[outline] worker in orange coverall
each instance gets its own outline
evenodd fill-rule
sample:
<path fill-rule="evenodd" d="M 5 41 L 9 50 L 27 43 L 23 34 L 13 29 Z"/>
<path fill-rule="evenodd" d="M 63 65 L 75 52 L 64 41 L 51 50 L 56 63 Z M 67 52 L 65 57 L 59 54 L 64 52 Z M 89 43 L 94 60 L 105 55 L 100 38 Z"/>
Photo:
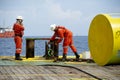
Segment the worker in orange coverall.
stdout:
<path fill-rule="evenodd" d="M 57 26 L 54 24 L 49 26 L 51 27 L 50 28 L 53 32 L 54 30 L 54 35 L 52 36 L 50 41 L 54 41 L 57 37 L 58 41 L 56 42 L 59 43 L 63 40 L 64 40 L 63 43 L 63 54 L 62 61 L 65 61 L 66 60 L 66 56 L 68 51 L 68 47 L 70 47 L 74 53 L 76 57 L 76 61 L 79 61 L 79 57 L 80 57 L 77 52 L 77 50 L 74 45 L 73 42 L 73 36 L 71 31 L 67 29 L 63 26 Z"/>
<path fill-rule="evenodd" d="M 22 51 L 22 39 L 24 32 L 24 28 L 23 23 L 22 25 L 23 20 L 22 16 L 18 16 L 16 19 L 16 23 L 13 25 L 14 35 L 15 33 L 14 40 L 16 46 L 15 59 L 16 60 L 22 60 L 22 57 L 21 59 L 20 55 Z"/>

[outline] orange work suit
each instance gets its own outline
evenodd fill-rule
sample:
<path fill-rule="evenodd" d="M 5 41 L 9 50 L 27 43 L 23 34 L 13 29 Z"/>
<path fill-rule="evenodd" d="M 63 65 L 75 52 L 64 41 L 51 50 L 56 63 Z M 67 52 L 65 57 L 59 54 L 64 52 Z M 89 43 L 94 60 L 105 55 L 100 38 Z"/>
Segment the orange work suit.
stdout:
<path fill-rule="evenodd" d="M 14 33 L 15 34 L 14 39 L 16 47 L 16 54 L 20 54 L 22 51 L 22 37 L 24 33 L 23 30 L 24 32 L 24 27 L 21 25 L 17 23 L 15 23 L 13 27 Z"/>
<path fill-rule="evenodd" d="M 68 47 L 70 47 L 74 53 L 78 51 L 77 50 L 74 45 L 73 42 L 73 36 L 71 31 L 67 29 L 63 26 L 58 26 L 56 27 L 57 29 L 53 32 L 55 32 L 53 36 L 51 37 L 51 41 L 55 40 L 57 38 L 58 39 L 58 43 L 60 43 L 64 38 L 63 45 L 63 53 L 66 54 L 67 54 L 68 50 Z"/>

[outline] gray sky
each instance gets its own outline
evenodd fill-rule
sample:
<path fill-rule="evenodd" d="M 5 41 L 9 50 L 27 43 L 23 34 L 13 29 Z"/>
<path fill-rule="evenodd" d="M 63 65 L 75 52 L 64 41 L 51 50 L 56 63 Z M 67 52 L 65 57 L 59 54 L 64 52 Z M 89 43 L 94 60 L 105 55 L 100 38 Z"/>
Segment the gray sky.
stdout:
<path fill-rule="evenodd" d="M 77 35 L 83 36 L 87 36 L 88 34 L 89 27 L 92 20 L 96 15 L 101 14 L 108 13 L 106 14 L 113 13 L 120 13 L 120 0 L 0 0 L 0 25 L 3 26 L 13 26 L 13 25 L 16 21 L 16 17 L 19 16 L 19 15 L 24 17 L 25 35 L 26 36 L 50 36 L 54 33 L 49 29 L 49 27 L 51 24 L 62 25 L 66 27 L 72 31 L 74 36 Z"/>

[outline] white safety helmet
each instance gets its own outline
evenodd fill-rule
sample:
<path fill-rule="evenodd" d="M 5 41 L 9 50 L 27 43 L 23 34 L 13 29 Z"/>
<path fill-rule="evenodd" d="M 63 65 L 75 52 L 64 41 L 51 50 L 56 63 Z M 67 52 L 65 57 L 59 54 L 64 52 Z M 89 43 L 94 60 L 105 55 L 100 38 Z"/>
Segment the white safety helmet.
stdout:
<path fill-rule="evenodd" d="M 55 30 L 56 26 L 56 24 L 52 24 L 51 26 L 50 24 L 50 28 L 53 32 Z"/>
<path fill-rule="evenodd" d="M 23 17 L 21 16 L 17 16 L 16 20 L 17 19 L 19 19 L 23 20 Z"/>

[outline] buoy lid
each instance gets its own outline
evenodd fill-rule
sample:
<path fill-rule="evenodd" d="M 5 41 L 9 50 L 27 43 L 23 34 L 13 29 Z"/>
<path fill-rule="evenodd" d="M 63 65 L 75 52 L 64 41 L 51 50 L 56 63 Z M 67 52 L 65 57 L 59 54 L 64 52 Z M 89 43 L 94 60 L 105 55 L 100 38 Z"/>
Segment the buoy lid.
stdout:
<path fill-rule="evenodd" d="M 91 55 L 94 61 L 99 65 L 106 65 L 109 61 L 113 53 L 112 54 L 113 50 L 112 52 L 113 48 L 113 31 L 109 20 L 107 16 L 106 18 L 106 15 L 100 14 L 96 16 L 95 16 L 90 25 L 88 37 L 88 43 Z"/>

